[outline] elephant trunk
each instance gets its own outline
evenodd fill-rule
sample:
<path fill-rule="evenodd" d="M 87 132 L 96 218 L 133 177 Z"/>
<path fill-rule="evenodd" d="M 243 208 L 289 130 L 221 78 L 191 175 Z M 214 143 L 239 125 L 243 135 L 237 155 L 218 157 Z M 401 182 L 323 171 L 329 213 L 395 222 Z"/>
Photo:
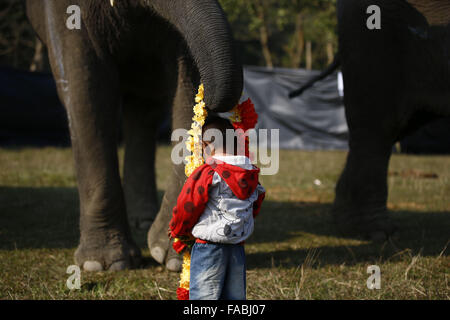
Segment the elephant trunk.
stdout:
<path fill-rule="evenodd" d="M 228 111 L 238 103 L 243 87 L 243 75 L 242 68 L 236 53 L 230 27 L 220 6 L 216 0 L 187 0 L 179 1 L 157 0 L 144 0 L 151 8 L 177 28 L 184 38 L 198 68 L 205 91 L 205 102 L 208 109 L 218 112 Z"/>

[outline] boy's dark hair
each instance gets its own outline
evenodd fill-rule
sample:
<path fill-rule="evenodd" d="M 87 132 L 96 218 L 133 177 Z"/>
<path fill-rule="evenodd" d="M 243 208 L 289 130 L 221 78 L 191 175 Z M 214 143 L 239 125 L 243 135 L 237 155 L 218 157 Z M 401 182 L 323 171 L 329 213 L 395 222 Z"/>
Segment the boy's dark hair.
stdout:
<path fill-rule="evenodd" d="M 222 139 L 222 144 L 221 149 L 225 151 L 226 150 L 227 140 L 227 129 L 235 130 L 230 120 L 223 118 L 213 114 L 210 114 L 206 119 L 202 129 L 202 133 L 204 136 L 205 131 L 209 129 L 215 129 L 220 131 L 222 135 L 223 141 Z M 237 138 L 238 137 L 234 136 L 234 147 L 233 154 L 236 154 L 237 146 Z M 211 142 L 214 143 L 214 140 Z"/>

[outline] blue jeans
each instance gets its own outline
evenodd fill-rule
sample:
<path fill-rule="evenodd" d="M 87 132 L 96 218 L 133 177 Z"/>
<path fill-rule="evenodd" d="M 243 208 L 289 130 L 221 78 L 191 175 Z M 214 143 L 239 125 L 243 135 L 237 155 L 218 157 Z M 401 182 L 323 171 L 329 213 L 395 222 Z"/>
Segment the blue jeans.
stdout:
<path fill-rule="evenodd" d="M 246 267 L 244 246 L 240 244 L 227 244 L 195 243 L 192 249 L 191 256 L 190 279 L 190 288 L 189 292 L 190 300 L 246 300 Z"/>

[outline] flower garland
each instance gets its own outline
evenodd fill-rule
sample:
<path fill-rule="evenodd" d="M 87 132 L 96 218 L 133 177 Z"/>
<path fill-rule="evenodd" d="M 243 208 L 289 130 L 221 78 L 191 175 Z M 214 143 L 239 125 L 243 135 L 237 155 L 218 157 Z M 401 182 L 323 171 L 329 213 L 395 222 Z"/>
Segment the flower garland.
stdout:
<path fill-rule="evenodd" d="M 202 127 L 206 120 L 207 114 L 206 106 L 204 100 L 204 87 L 201 83 L 195 98 L 196 103 L 193 109 L 194 113 L 193 122 L 189 131 L 189 136 L 186 142 L 186 146 L 191 155 L 186 157 L 185 173 L 188 178 L 194 172 L 196 168 L 200 167 L 204 162 L 202 151 Z M 235 106 L 232 110 L 229 119 L 232 123 L 235 130 L 242 129 L 241 135 L 249 129 L 253 129 L 257 122 L 258 116 L 255 111 L 253 103 L 249 99 L 244 102 Z M 183 255 L 183 260 L 182 271 L 180 275 L 179 287 L 176 292 L 178 300 L 189 300 L 190 268 L 190 250 L 186 250 Z M 249 147 L 248 136 L 245 139 L 245 154 L 249 156 Z M 174 242 L 183 241 L 175 237 Z"/>
<path fill-rule="evenodd" d="M 190 262 L 191 258 L 189 250 L 187 250 L 183 255 L 183 262 L 182 271 L 180 275 L 180 283 L 179 287 L 176 292 L 178 300 L 189 300 L 189 295 L 190 273 Z"/>
<path fill-rule="evenodd" d="M 240 104 L 236 105 L 232 110 L 232 114 L 229 118 L 233 125 L 236 130 L 241 129 L 245 132 L 250 129 L 255 128 L 258 120 L 258 114 L 256 113 L 254 105 L 250 98 Z"/>
<path fill-rule="evenodd" d="M 199 167 L 204 163 L 202 152 L 202 145 L 201 141 L 202 133 L 202 127 L 204 124 L 207 116 L 207 112 L 205 102 L 203 101 L 204 97 L 204 86 L 201 84 L 196 95 L 195 100 L 196 104 L 193 109 L 194 112 L 193 121 L 191 128 L 188 132 L 189 136 L 186 142 L 186 146 L 191 155 L 186 157 L 185 172 L 186 176 L 188 177 Z M 180 277 L 179 287 L 177 290 L 177 296 L 178 300 L 189 300 L 190 269 L 190 251 L 186 250 L 183 255 L 183 260 L 182 271 Z M 177 238 L 173 241 L 182 241 L 181 239 Z"/>
<path fill-rule="evenodd" d="M 205 102 L 203 101 L 204 97 L 204 87 L 202 83 L 199 87 L 198 92 L 195 98 L 196 105 L 193 107 L 194 115 L 192 119 L 193 121 L 191 128 L 188 132 L 189 136 L 186 142 L 186 146 L 188 151 L 192 154 L 184 159 L 187 161 L 185 167 L 185 173 L 188 178 L 191 175 L 193 171 L 204 163 L 202 152 L 202 145 L 201 141 L 202 133 L 202 127 L 204 124 L 208 113 L 207 112 Z"/>

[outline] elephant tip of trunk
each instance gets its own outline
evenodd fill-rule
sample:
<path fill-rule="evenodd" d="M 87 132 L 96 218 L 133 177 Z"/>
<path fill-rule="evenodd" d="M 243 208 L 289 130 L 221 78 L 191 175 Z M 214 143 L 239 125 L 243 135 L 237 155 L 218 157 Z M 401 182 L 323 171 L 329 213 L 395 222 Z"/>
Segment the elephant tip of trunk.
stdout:
<path fill-rule="evenodd" d="M 225 112 L 229 111 L 233 108 L 238 104 L 243 91 L 243 77 L 239 76 L 240 77 L 231 77 L 231 79 L 225 83 L 215 83 L 209 86 L 207 80 L 205 83 L 205 102 L 208 109 L 215 112 Z"/>

